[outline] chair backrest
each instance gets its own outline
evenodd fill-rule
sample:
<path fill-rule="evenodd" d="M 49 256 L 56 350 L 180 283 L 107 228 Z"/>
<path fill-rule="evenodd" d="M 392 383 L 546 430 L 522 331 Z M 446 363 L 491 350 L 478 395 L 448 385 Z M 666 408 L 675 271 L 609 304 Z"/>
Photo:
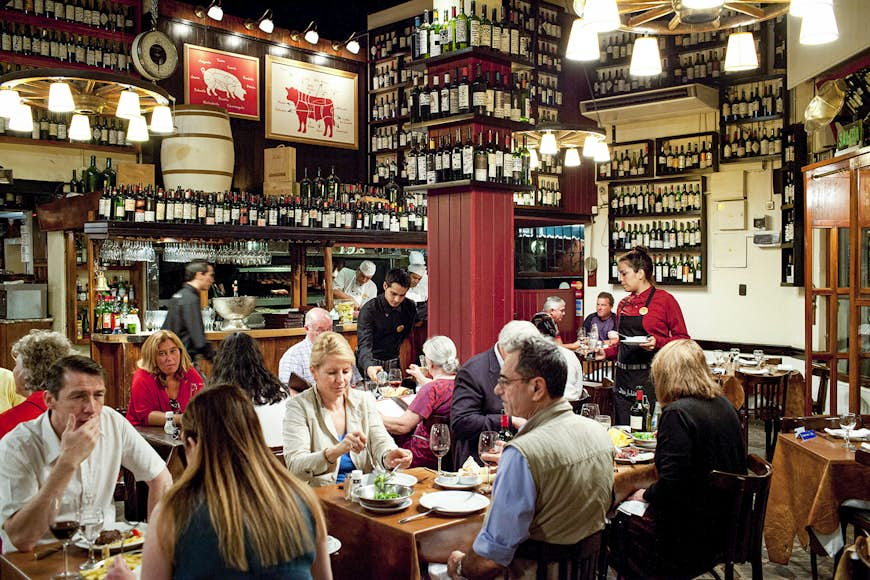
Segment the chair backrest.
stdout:
<path fill-rule="evenodd" d="M 745 562 L 755 555 L 760 559 L 762 538 L 767 501 L 769 493 L 772 468 L 771 464 L 755 454 L 748 456 L 748 474 L 737 474 L 718 471 L 713 471 L 710 476 L 711 485 L 730 505 L 730 509 L 722 511 L 733 515 L 725 524 L 723 534 L 724 563 L 738 563 Z"/>
<path fill-rule="evenodd" d="M 827 428 L 835 428 L 839 426 L 836 424 L 837 417 L 832 415 L 811 415 L 813 416 L 793 417 L 783 417 L 781 424 L 781 432 L 786 433 L 790 432 L 799 427 L 803 427 L 807 429 L 811 429 L 817 431 L 821 431 Z"/>
<path fill-rule="evenodd" d="M 756 417 L 763 419 L 769 419 L 783 417 L 785 408 L 787 387 L 789 375 L 785 374 L 778 376 L 746 374 L 738 371 L 734 375 L 744 384 L 744 390 L 754 401 L 753 411 Z"/>
<path fill-rule="evenodd" d="M 598 574 L 598 564 L 601 552 L 604 532 L 602 530 L 585 538 L 576 544 L 566 545 L 553 544 L 531 540 L 527 540 L 518 547 L 515 557 L 536 561 L 537 567 L 536 580 L 546 580 L 548 576 L 548 566 L 552 563 L 556 563 L 558 570 L 558 578 L 574 580 L 594 580 Z"/>
<path fill-rule="evenodd" d="M 584 359 L 582 361 L 584 380 L 596 382 L 602 382 L 605 377 L 613 378 L 614 360 L 592 360 Z"/>
<path fill-rule="evenodd" d="M 820 363 L 812 363 L 812 376 L 816 376 L 820 377 L 820 382 L 816 398 L 812 404 L 812 410 L 814 414 L 818 415 L 826 413 L 825 405 L 830 377 L 830 370 L 828 366 Z"/>
<path fill-rule="evenodd" d="M 599 410 L 601 414 L 613 417 L 613 410 L 612 395 L 613 383 L 610 378 L 604 377 L 600 384 L 587 381 L 584 381 L 584 387 L 590 395 L 589 399 L 582 401 L 585 402 L 594 403 L 599 405 Z"/>

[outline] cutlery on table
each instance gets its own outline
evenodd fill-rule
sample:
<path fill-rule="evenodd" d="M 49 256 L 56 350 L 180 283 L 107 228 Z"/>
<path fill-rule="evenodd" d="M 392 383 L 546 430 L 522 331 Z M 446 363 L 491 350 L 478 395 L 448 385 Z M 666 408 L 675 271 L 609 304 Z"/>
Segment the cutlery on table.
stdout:
<path fill-rule="evenodd" d="M 63 549 L 63 541 L 43 545 L 41 550 L 34 552 L 34 559 L 39 560 L 43 559 Z"/>
<path fill-rule="evenodd" d="M 398 521 L 399 524 L 407 523 L 408 522 L 426 517 L 432 514 L 438 510 L 437 506 L 425 512 L 411 516 L 406 517 L 399 520 Z"/>

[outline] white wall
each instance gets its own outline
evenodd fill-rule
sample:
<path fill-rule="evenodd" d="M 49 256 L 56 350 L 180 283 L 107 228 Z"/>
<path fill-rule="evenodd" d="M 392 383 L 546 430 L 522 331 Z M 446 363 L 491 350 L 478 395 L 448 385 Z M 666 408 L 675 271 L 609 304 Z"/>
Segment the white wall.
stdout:
<path fill-rule="evenodd" d="M 674 295 L 680 304 L 691 336 L 701 340 L 735 341 L 804 348 L 804 289 L 780 286 L 780 250 L 776 248 L 759 248 L 751 243 L 752 217 L 769 216 L 770 229 L 779 232 L 781 196 L 775 195 L 775 209 L 771 211 L 764 209 L 772 188 L 772 168 L 770 164 L 763 168 L 761 163 L 723 165 L 720 173 L 707 175 L 705 198 L 707 205 L 707 284 L 704 288 L 669 286 L 662 287 Z M 744 188 L 747 201 L 746 210 L 747 229 L 736 232 L 743 243 L 732 249 L 746 254 L 746 267 L 726 268 L 714 266 L 714 255 L 724 244 L 717 239 L 718 223 L 715 200 L 742 198 Z M 587 252 L 599 260 L 598 285 L 586 287 L 584 306 L 587 315 L 594 310 L 595 297 L 600 290 L 612 292 L 618 302 L 626 293 L 621 287 L 608 284 L 610 261 L 608 257 L 608 210 L 602 203 L 591 227 L 586 230 Z M 617 126 L 616 141 L 628 141 L 711 130 L 718 128 L 715 113 Z M 746 296 L 738 296 L 738 284 L 747 284 Z M 599 200 L 602 186 L 607 184 L 599 183 Z"/>

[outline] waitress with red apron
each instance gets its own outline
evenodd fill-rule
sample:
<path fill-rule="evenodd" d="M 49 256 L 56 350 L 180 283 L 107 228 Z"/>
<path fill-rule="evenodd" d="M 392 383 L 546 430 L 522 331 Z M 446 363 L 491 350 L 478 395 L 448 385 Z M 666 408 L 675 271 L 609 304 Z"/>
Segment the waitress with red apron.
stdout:
<path fill-rule="evenodd" d="M 614 419 L 616 425 L 628 425 L 630 421 L 630 408 L 636 399 L 636 389 L 642 388 L 650 403 L 651 409 L 655 408 L 655 392 L 650 379 L 650 366 L 656 351 L 672 340 L 689 337 L 681 310 L 675 298 L 669 293 L 654 286 L 653 263 L 645 248 L 637 246 L 619 259 L 618 268 L 621 284 L 629 294 L 618 304 L 616 318 L 616 330 L 620 335 L 618 343 L 595 353 L 598 359 L 616 359 L 614 367 Z"/>

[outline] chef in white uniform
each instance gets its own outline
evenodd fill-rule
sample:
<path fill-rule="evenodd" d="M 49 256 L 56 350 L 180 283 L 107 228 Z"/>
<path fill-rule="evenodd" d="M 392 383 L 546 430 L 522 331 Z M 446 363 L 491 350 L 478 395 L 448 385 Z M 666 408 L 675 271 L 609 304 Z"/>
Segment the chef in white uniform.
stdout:
<path fill-rule="evenodd" d="M 361 263 L 357 269 L 343 268 L 337 273 L 334 279 L 333 294 L 334 299 L 354 300 L 356 309 L 358 309 L 369 300 L 377 297 L 377 287 L 371 280 L 377 269 L 373 262 L 366 260 Z"/>
<path fill-rule="evenodd" d="M 411 286 L 406 295 L 407 298 L 415 302 L 417 306 L 417 316 L 418 320 L 426 320 L 428 317 L 428 276 L 423 254 L 420 252 L 415 251 L 410 253 L 408 270 L 411 277 Z"/>

